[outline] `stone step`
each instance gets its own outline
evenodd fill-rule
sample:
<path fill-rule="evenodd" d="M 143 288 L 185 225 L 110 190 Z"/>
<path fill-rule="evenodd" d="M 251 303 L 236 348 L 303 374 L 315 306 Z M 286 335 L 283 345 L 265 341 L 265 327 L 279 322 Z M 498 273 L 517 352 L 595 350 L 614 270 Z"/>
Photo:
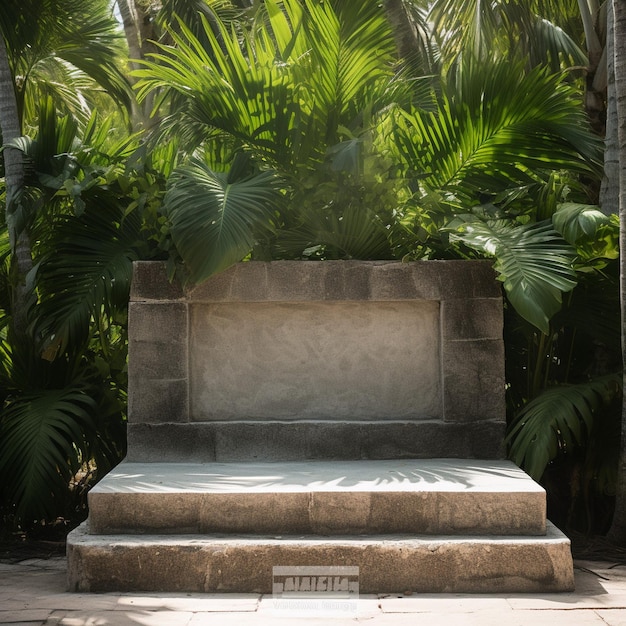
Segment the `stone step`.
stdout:
<path fill-rule="evenodd" d="M 243 536 L 94 535 L 89 533 L 85 523 L 68 535 L 68 581 L 70 590 L 84 592 L 137 591 L 152 592 L 244 592 L 271 593 L 275 566 L 298 567 L 306 577 L 307 567 L 357 566 L 360 593 L 434 592 L 459 593 L 559 592 L 573 590 L 573 567 L 569 540 L 549 523 L 545 537 L 527 537 L 481 536 L 477 537 L 388 535 L 376 536 L 299 537 Z"/>
<path fill-rule="evenodd" d="M 543 535 L 546 528 L 546 503 L 544 490 L 511 462 L 455 459 L 404 460 L 387 461 L 327 461 L 189 464 L 163 463 L 122 463 L 91 490 L 89 495 L 90 531 L 94 534 L 154 533 L 199 534 L 222 533 L 285 535 L 293 534 L 344 535 L 404 533 L 442 535 Z"/>

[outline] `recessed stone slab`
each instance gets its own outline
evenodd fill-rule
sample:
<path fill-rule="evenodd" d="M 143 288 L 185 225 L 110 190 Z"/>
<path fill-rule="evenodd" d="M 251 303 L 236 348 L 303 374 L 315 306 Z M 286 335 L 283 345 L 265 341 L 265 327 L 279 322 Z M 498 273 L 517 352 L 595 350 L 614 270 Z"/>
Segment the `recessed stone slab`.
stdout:
<path fill-rule="evenodd" d="M 382 461 L 334 461 L 194 464 L 122 463 L 91 490 L 89 497 L 91 532 L 100 534 L 156 532 L 199 533 L 352 534 L 404 533 L 486 535 L 490 534 L 539 535 L 545 533 L 545 491 L 509 461 L 482 461 L 425 459 Z"/>
<path fill-rule="evenodd" d="M 359 593 L 436 592 L 483 593 L 571 591 L 574 585 L 573 570 L 569 540 L 551 525 L 545 537 L 478 537 L 386 535 L 352 537 L 340 536 L 326 537 L 312 536 L 296 537 L 238 536 L 90 535 L 85 524 L 68 535 L 69 584 L 70 590 L 100 592 L 119 590 L 131 591 L 246 592 L 270 593 L 272 589 L 272 567 L 277 566 L 324 566 L 347 565 L 359 567 Z"/>

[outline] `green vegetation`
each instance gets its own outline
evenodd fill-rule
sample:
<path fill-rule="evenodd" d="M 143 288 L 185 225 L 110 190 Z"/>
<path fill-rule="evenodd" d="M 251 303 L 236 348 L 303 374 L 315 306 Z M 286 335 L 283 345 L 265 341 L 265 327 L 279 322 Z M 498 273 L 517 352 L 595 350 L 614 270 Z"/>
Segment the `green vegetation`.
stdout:
<path fill-rule="evenodd" d="M 371 259 L 492 258 L 505 293 L 510 456 L 531 474 L 562 490 L 552 477 L 564 475 L 573 488 L 560 522 L 586 530 L 606 530 L 610 499 L 615 483 L 620 424 L 621 372 L 618 284 L 618 217 L 597 206 L 604 148 L 583 106 L 588 85 L 579 69 L 587 57 L 578 3 L 491 3 L 479 25 L 475 3 L 439 0 L 427 20 L 426 3 L 299 0 L 165 2 L 136 22 L 126 33 L 136 69 L 127 71 L 124 32 L 111 13 L 112 2 L 5 0 L 0 19 L 7 54 L 0 49 L 0 125 L 4 137 L 3 222 L 0 238 L 0 508 L 5 519 L 25 527 L 60 517 L 79 520 L 85 506 L 80 483 L 93 481 L 123 457 L 126 383 L 126 312 L 132 260 L 167 258 L 172 277 L 196 283 L 243 259 Z M 13 98 L 17 106 L 13 125 L 2 102 Z M 150 43 L 139 26 L 150 23 Z M 120 13 L 135 3 L 122 1 Z"/>

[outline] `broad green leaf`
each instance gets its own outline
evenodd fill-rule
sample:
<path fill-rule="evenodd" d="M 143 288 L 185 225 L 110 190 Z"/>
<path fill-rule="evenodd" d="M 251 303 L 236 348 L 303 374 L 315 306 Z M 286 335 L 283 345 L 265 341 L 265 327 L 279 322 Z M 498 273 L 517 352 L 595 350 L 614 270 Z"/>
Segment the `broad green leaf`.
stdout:
<path fill-rule="evenodd" d="M 273 231 L 274 213 L 281 203 L 283 197 L 279 187 L 277 176 L 272 172 L 262 172 L 230 180 L 228 175 L 214 172 L 201 160 L 194 158 L 189 165 L 183 166 L 174 171 L 168 182 L 168 190 L 164 199 L 164 204 L 171 226 L 171 235 L 189 270 L 191 281 L 199 282 L 241 260 L 251 251 L 260 233 Z"/>
<path fill-rule="evenodd" d="M 462 217 L 451 225 L 451 240 L 459 240 L 469 247 L 496 259 L 494 267 L 504 287 L 508 299 L 519 314 L 546 334 L 549 332 L 549 319 L 561 308 L 563 292 L 571 291 L 576 286 L 576 276 L 572 266 L 576 252 L 562 239 L 549 222 L 524 225 L 515 225 L 503 221 L 485 222 L 471 215 Z"/>

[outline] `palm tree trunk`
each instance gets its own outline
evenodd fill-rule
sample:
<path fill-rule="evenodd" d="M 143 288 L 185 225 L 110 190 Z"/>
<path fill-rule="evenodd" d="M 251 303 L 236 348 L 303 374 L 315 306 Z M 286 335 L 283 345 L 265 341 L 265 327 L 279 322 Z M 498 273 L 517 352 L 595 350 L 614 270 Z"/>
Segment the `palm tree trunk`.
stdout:
<path fill-rule="evenodd" d="M 604 159 L 604 174 L 601 186 L 599 202 L 602 211 L 608 215 L 617 213 L 619 202 L 619 153 L 617 108 L 615 84 L 614 23 L 613 7 L 610 3 L 607 7 L 607 102 L 606 125 Z"/>
<path fill-rule="evenodd" d="M 407 63 L 416 56 L 418 45 L 418 39 L 417 32 L 408 15 L 403 0 L 384 0 L 383 4 L 387 18 L 392 27 L 399 57 Z"/>
<path fill-rule="evenodd" d="M 615 26 L 614 37 L 615 80 L 618 123 L 619 163 L 619 202 L 620 228 L 620 245 L 622 333 L 622 348 L 623 362 L 626 363 L 626 0 L 613 0 Z M 616 505 L 612 524 L 608 534 L 609 539 L 616 543 L 622 544 L 626 543 L 626 399 L 622 409 L 621 443 L 616 496 Z"/>
<path fill-rule="evenodd" d="M 3 146 L 21 135 L 20 124 L 15 91 L 4 38 L 0 34 L 0 128 Z M 5 181 L 7 192 L 7 222 L 10 227 L 12 208 L 15 191 L 21 187 L 24 181 L 24 170 L 21 152 L 16 149 L 8 147 L 4 150 Z M 11 248 L 15 250 L 16 240 L 16 234 L 14 228 L 9 228 L 9 233 Z"/>
<path fill-rule="evenodd" d="M 156 38 L 151 19 L 147 12 L 150 7 L 145 7 L 134 0 L 116 0 L 122 21 L 130 59 L 129 64 L 131 71 L 142 67 L 137 61 L 145 60 L 146 51 L 157 51 L 148 41 L 147 37 Z M 141 106 L 133 99 L 133 126 L 137 128 L 145 127 L 149 128 L 157 122 L 150 117 L 154 101 L 154 95 L 149 95 Z M 137 82 L 131 73 L 128 78 L 132 85 Z"/>
<path fill-rule="evenodd" d="M 15 148 L 7 147 L 3 152 L 5 171 L 6 203 L 6 220 L 13 259 L 17 273 L 12 313 L 14 330 L 20 334 L 25 332 L 27 324 L 26 315 L 28 296 L 26 285 L 26 276 L 32 268 L 32 257 L 30 243 L 27 231 L 23 228 L 18 228 L 16 214 L 18 195 L 24 183 L 25 175 L 22 153 Z M 15 91 L 4 38 L 0 35 L 0 131 L 4 145 L 21 135 L 20 122 Z"/>

